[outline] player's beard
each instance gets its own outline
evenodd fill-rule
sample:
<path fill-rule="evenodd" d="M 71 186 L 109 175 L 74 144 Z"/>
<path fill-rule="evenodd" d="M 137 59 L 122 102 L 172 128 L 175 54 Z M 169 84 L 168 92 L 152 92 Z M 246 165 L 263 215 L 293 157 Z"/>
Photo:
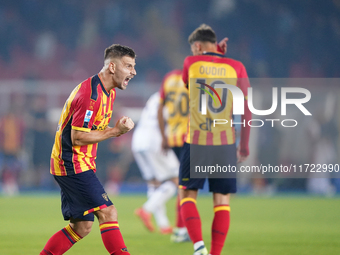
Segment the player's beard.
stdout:
<path fill-rule="evenodd" d="M 120 81 L 116 81 L 114 82 L 118 85 L 116 87 L 121 90 L 125 90 L 127 88 L 128 82 L 126 85 L 125 82 L 127 77 L 125 77 L 122 81 L 120 78 Z"/>

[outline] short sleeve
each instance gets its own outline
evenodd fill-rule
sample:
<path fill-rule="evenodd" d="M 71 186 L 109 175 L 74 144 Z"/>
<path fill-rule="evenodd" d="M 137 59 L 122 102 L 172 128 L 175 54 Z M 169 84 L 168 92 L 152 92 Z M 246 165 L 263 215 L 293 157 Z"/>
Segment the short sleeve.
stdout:
<path fill-rule="evenodd" d="M 188 71 L 189 61 L 188 56 L 184 61 L 183 67 L 182 78 L 183 81 L 186 87 L 188 87 Z"/>
<path fill-rule="evenodd" d="M 90 93 L 86 92 L 86 89 L 85 91 L 81 88 L 78 92 L 72 103 L 72 107 L 74 111 L 71 126 L 72 124 L 72 129 L 86 132 L 90 132 L 96 115 L 98 110 L 99 105 L 98 105 L 97 101 L 91 99 L 90 97 Z"/>

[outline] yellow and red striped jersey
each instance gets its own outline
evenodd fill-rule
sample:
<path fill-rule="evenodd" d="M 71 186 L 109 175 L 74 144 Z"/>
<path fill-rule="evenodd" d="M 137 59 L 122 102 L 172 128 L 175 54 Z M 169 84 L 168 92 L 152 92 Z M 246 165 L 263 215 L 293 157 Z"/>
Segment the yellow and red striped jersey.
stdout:
<path fill-rule="evenodd" d="M 201 95 L 202 93 L 201 84 L 208 84 L 208 85 L 225 83 L 231 85 L 238 86 L 242 91 L 247 101 L 247 89 L 250 85 L 245 67 L 241 62 L 225 57 L 219 53 L 208 52 L 201 55 L 187 57 L 184 61 L 183 76 L 182 76 L 184 83 L 188 85 L 190 102 L 190 117 L 186 141 L 188 143 L 203 145 L 223 145 L 235 143 L 235 132 L 234 127 L 230 125 L 217 125 L 211 129 L 213 119 L 227 119 L 229 124 L 232 119 L 233 103 L 233 97 L 231 93 L 228 93 L 226 89 L 222 89 L 216 88 L 217 93 L 222 96 L 221 104 L 217 101 L 215 102 L 209 97 L 210 103 L 211 111 L 207 111 L 206 115 L 201 114 Z M 248 111 L 248 107 L 245 101 L 245 106 Z M 248 138 L 250 133 L 247 130 Z M 245 141 L 247 145 L 249 141 Z M 243 140 L 249 140 L 247 138 Z"/>
<path fill-rule="evenodd" d="M 189 108 L 188 103 L 189 99 L 188 95 L 188 91 L 185 86 L 182 80 L 182 70 L 173 70 L 164 77 L 160 91 L 160 103 L 164 105 L 168 113 L 166 124 L 166 134 L 168 138 L 168 143 L 170 147 L 179 147 L 183 146 L 185 136 L 187 129 Z"/>
<path fill-rule="evenodd" d="M 50 170 L 51 174 L 59 176 L 71 175 L 81 173 L 90 170 L 96 171 L 95 159 L 96 159 L 98 143 L 80 146 L 73 146 L 71 139 L 71 129 L 86 132 L 93 130 L 105 130 L 111 120 L 113 104 L 116 96 L 116 92 L 113 88 L 109 93 L 105 88 L 98 74 L 84 81 L 75 88 L 71 93 L 65 104 L 59 121 L 51 156 L 51 166 Z"/>

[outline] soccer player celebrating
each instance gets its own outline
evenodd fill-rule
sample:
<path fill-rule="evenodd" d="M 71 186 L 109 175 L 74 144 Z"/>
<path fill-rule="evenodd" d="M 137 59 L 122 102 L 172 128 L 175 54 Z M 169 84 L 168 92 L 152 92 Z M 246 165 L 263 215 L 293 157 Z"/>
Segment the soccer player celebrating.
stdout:
<path fill-rule="evenodd" d="M 189 56 L 184 60 L 183 75 L 183 81 L 188 86 L 190 93 L 190 113 L 189 130 L 183 148 L 180 164 L 180 172 L 179 177 L 181 205 L 181 215 L 194 246 L 194 255 L 207 255 L 208 253 L 202 238 L 201 221 L 196 205 L 198 190 L 204 187 L 205 178 L 190 178 L 190 165 L 198 162 L 190 162 L 190 150 L 209 152 L 211 156 L 213 154 L 224 155 L 218 159 L 220 164 L 236 166 L 237 160 L 241 162 L 245 160 L 249 154 L 248 143 L 250 130 L 249 126 L 243 125 L 241 131 L 240 148 L 236 149 L 234 127 L 229 125 L 213 128 L 208 124 L 214 119 L 229 118 L 228 123 L 232 122 L 232 103 L 233 99 L 231 93 L 223 93 L 220 107 L 213 107 L 203 115 L 198 109 L 202 109 L 202 91 L 206 91 L 206 82 L 216 80 L 215 84 L 221 84 L 221 80 L 231 79 L 242 92 L 247 100 L 247 88 L 250 86 L 246 70 L 241 62 L 225 57 L 217 51 L 216 36 L 211 27 L 203 24 L 189 35 L 189 42 L 193 56 Z M 209 178 L 209 191 L 213 193 L 214 216 L 211 233 L 212 237 L 210 255 L 220 255 L 228 232 L 230 218 L 229 214 L 230 210 L 229 202 L 231 193 L 236 193 L 236 178 Z M 245 111 L 241 121 L 247 123 L 251 116 L 245 99 L 244 106 Z M 195 157 L 200 161 L 205 160 L 208 164 L 213 165 L 211 158 L 207 158 L 203 154 Z"/>
<path fill-rule="evenodd" d="M 96 170 L 95 158 L 96 158 L 98 142 L 114 137 L 118 137 L 134 128 L 134 122 L 129 117 L 123 117 L 118 120 L 114 127 L 108 127 L 112 114 L 112 109 L 116 94 L 115 88 L 125 90 L 130 80 L 136 75 L 135 66 L 135 53 L 130 47 L 114 44 L 105 49 L 104 60 L 104 66 L 100 72 L 79 84 L 71 93 L 64 106 L 59 122 L 51 157 L 51 164 L 50 171 L 61 188 L 62 212 L 64 219 L 70 222 L 67 226 L 53 235 L 46 244 L 40 255 L 56 255 L 63 254 L 91 231 L 95 215 L 98 219 L 103 242 L 108 252 L 115 255 L 130 254 L 127 250 L 117 222 L 117 211 L 95 174 Z"/>

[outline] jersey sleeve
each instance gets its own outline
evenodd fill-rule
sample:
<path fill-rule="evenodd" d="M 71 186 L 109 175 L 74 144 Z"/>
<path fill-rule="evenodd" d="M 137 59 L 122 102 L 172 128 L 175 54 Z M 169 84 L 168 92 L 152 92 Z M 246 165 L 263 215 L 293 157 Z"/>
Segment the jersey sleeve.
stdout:
<path fill-rule="evenodd" d="M 217 51 L 223 55 L 226 53 L 224 52 L 223 51 L 219 44 L 217 44 Z"/>
<path fill-rule="evenodd" d="M 90 132 L 96 115 L 98 110 L 99 104 L 95 101 L 90 98 L 90 94 L 86 90 L 84 91 L 80 89 L 72 103 L 73 105 L 74 112 L 72 121 L 71 125 L 74 130 L 82 131 L 86 132 Z"/>
<path fill-rule="evenodd" d="M 248 89 L 250 86 L 249 79 L 245 68 L 243 64 L 241 64 L 238 76 L 237 86 L 241 89 L 244 95 L 244 115 L 242 115 L 242 122 L 246 123 L 244 126 L 243 124 L 241 129 L 240 150 L 240 154 L 243 156 L 248 156 L 249 154 L 249 145 L 250 127 L 251 126 L 247 125 L 248 121 L 252 118 L 251 113 L 248 107 Z"/>
<path fill-rule="evenodd" d="M 186 87 L 188 88 L 189 81 L 188 80 L 188 76 L 189 62 L 189 58 L 187 57 L 184 61 L 183 66 L 182 79 Z"/>

